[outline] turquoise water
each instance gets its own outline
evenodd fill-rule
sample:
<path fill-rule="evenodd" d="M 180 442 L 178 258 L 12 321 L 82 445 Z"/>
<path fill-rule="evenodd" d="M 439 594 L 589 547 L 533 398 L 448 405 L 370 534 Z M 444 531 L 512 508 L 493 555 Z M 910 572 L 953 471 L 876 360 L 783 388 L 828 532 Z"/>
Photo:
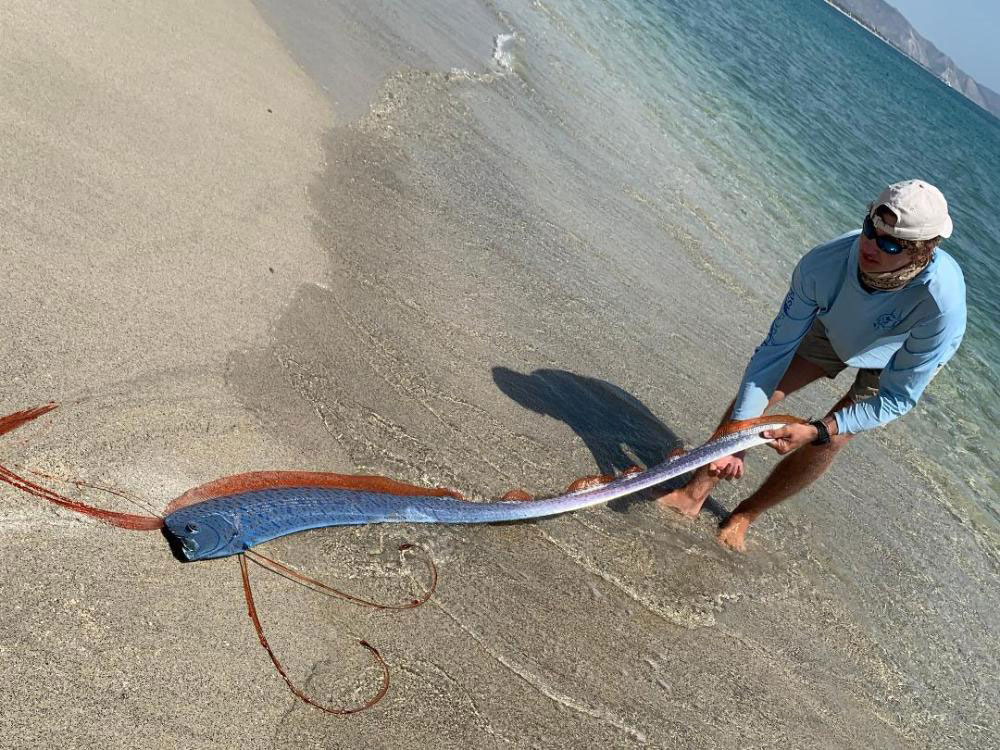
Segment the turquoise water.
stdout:
<path fill-rule="evenodd" d="M 431 0 L 409 4 L 265 0 L 272 23 L 304 69 L 327 95 L 338 120 L 324 139 L 323 166 L 309 187 L 317 238 L 329 262 L 324 285 L 305 285 L 275 324 L 269 347 L 231 360 L 227 378 L 252 413 L 279 382 L 289 402 L 314 408 L 351 470 L 467 489 L 485 499 L 518 487 L 554 496 L 569 477 L 659 462 L 666 451 L 705 439 L 738 385 L 741 370 L 781 304 L 795 261 L 812 246 L 859 226 L 868 203 L 888 181 L 917 176 L 939 183 L 952 201 L 958 230 L 947 246 L 968 271 L 972 324 L 958 358 L 935 380 L 914 414 L 854 442 L 823 480 L 754 524 L 748 556 L 730 555 L 711 540 L 718 521 L 753 489 L 776 459 L 769 450 L 750 454 L 746 481 L 720 485 L 696 522 L 681 521 L 637 497 L 596 512 L 517 529 L 487 545 L 438 525 L 419 530 L 428 549 L 471 587 L 449 600 L 483 601 L 483 584 L 518 611 L 536 610 L 565 623 L 564 604 L 580 607 L 580 621 L 593 622 L 608 590 L 608 629 L 567 652 L 574 666 L 608 650 L 607 667 L 588 675 L 542 664 L 563 646 L 548 649 L 538 668 L 567 687 L 592 717 L 626 715 L 598 745 L 645 737 L 654 746 L 712 747 L 763 746 L 994 747 L 996 575 L 995 379 L 996 342 L 990 184 L 1000 133 L 997 123 L 820 0 L 772 3 L 614 0 Z M 521 639 L 553 631 L 486 608 L 478 625 L 504 655 L 521 653 Z M 792 397 L 787 410 L 802 417 L 820 412 L 848 388 L 848 373 Z M 299 425 L 277 411 L 262 422 L 290 445 L 299 445 Z M 544 735 L 571 737 L 541 723 L 513 741 L 524 746 Z M 558 588 L 561 580 L 588 581 L 594 599 Z M 556 711 L 576 728 L 590 725 L 560 701 Z M 520 570 L 534 591 L 507 596 Z M 372 91 L 343 105 L 360 80 Z"/>
<path fill-rule="evenodd" d="M 777 294 L 786 282 L 789 264 L 813 244 L 859 226 L 867 202 L 888 182 L 919 176 L 941 187 L 949 200 L 956 229 L 943 246 L 962 264 L 968 285 L 969 327 L 962 349 L 926 392 L 918 408 L 905 419 L 907 433 L 920 447 L 925 470 L 997 520 L 1000 486 L 992 462 L 998 450 L 992 427 L 1000 421 L 998 369 L 1000 354 L 999 273 L 992 257 L 1000 226 L 994 207 L 1000 203 L 1000 122 L 824 2 L 687 0 L 605 0 L 547 0 L 542 7 L 595 63 L 590 80 L 581 83 L 597 101 L 605 93 L 626 102 L 618 114 L 637 128 L 659 128 L 665 139 L 644 169 L 655 184 L 657 169 L 683 184 L 721 231 L 714 261 L 734 264 L 754 289 Z"/>

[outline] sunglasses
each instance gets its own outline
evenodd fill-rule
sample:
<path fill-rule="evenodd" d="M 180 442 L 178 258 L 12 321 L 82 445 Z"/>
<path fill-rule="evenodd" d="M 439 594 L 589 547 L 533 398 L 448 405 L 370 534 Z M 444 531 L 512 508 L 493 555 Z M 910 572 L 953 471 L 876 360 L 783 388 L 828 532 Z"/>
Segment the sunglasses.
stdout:
<path fill-rule="evenodd" d="M 885 253 L 892 255 L 896 255 L 903 252 L 904 248 L 893 238 L 886 236 L 878 236 L 870 215 L 865 217 L 862 231 L 865 237 L 869 239 L 874 239 L 878 248 Z"/>

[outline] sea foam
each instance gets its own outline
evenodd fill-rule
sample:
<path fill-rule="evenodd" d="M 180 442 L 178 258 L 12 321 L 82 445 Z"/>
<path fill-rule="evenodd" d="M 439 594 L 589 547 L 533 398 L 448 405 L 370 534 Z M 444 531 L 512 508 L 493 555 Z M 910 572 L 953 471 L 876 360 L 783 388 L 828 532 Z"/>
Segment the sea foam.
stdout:
<path fill-rule="evenodd" d="M 512 70 L 512 58 L 511 47 L 516 35 L 512 33 L 502 33 L 494 37 L 493 53 L 492 57 L 495 64 L 500 68 L 506 71 Z"/>

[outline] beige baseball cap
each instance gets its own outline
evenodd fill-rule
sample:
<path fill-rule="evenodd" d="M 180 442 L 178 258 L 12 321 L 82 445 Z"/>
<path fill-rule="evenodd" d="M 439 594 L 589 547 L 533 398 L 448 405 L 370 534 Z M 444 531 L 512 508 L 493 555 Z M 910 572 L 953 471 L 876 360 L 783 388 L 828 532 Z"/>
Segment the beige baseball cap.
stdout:
<path fill-rule="evenodd" d="M 953 223 L 949 215 L 947 202 L 939 189 L 923 180 L 909 180 L 895 183 L 886 187 L 869 207 L 869 213 L 876 228 L 883 232 L 899 239 L 916 240 L 932 239 L 939 236 L 945 239 L 951 235 L 953 228 Z M 875 214 L 875 210 L 883 205 L 898 217 L 895 226 L 888 226 Z"/>

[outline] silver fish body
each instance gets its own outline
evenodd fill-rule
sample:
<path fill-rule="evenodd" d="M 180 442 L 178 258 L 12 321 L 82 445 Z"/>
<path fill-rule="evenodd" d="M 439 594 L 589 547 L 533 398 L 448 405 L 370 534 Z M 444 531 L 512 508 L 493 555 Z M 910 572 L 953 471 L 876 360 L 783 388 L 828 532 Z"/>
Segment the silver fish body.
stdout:
<path fill-rule="evenodd" d="M 436 496 L 406 496 L 359 490 L 317 487 L 259 489 L 213 498 L 177 510 L 166 516 L 164 532 L 178 556 L 190 561 L 223 557 L 239 553 L 263 542 L 303 530 L 331 526 L 376 523 L 430 523 L 469 524 L 514 521 L 550 516 L 593 506 L 643 490 L 696 469 L 723 457 L 768 442 L 760 433 L 786 426 L 786 420 L 761 423 L 724 435 L 697 448 L 639 473 L 621 476 L 606 484 L 542 500 L 476 502 Z"/>

